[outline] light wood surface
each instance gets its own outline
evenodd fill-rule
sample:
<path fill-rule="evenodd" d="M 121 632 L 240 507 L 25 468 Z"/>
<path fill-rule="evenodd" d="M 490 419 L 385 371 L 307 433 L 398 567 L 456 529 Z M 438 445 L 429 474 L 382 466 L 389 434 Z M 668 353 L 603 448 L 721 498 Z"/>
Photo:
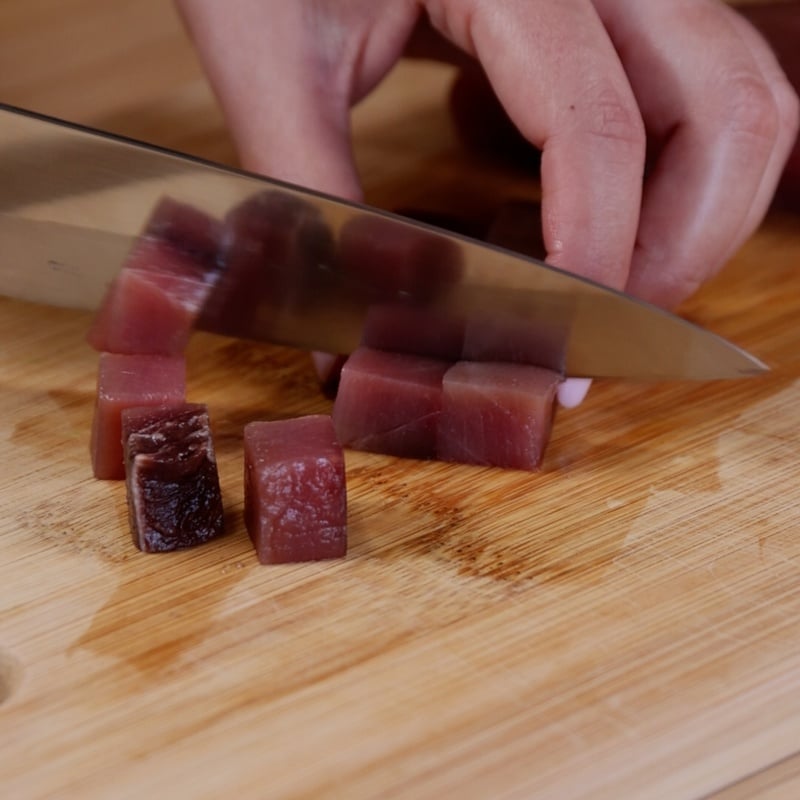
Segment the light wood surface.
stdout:
<path fill-rule="evenodd" d="M 123 485 L 92 480 L 87 454 L 97 356 L 83 342 L 89 316 L 0 299 L 0 782 L 6 798 L 619 798 L 790 798 L 800 796 L 800 236 L 797 217 L 773 215 L 719 277 L 686 306 L 684 313 L 757 354 L 774 368 L 767 377 L 725 384 L 598 382 L 581 409 L 559 413 L 542 473 L 534 475 L 347 453 L 351 550 L 346 560 L 316 565 L 259 567 L 242 525 L 242 425 L 249 420 L 329 411 L 305 354 L 198 335 L 189 350 L 189 398 L 211 405 L 230 534 L 197 550 L 160 556 L 138 554 L 129 540 Z M 0 99 L 228 162 L 235 162 L 231 140 L 168 3 L 30 0 L 0 3 Z M 453 75 L 443 68 L 405 64 L 355 114 L 357 154 L 371 201 L 388 206 L 422 205 L 479 217 L 509 198 L 536 194 L 532 177 L 462 150 L 441 103 Z"/>

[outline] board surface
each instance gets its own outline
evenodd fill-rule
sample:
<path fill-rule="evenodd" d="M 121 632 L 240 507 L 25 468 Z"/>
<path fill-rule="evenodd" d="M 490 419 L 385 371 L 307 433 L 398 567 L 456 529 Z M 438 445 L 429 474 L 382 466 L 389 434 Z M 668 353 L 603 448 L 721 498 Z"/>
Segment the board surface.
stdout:
<path fill-rule="evenodd" d="M 210 405 L 229 534 L 196 550 L 164 555 L 142 555 L 131 545 L 123 484 L 93 481 L 87 453 L 97 358 L 84 339 L 90 316 L 0 299 L 0 782 L 8 798 L 270 797 L 425 798 L 737 798 L 798 796 L 800 779 L 800 219 L 775 212 L 720 275 L 683 308 L 687 316 L 750 350 L 773 367 L 765 377 L 732 382 L 643 384 L 599 380 L 580 409 L 559 412 L 541 474 L 528 474 L 347 452 L 351 548 L 346 560 L 321 564 L 260 567 L 242 525 L 242 428 L 247 421 L 329 411 L 306 353 L 197 334 L 189 350 L 189 399 Z M 0 5 L 0 96 L 3 100 L 233 164 L 234 152 L 222 119 L 168 3 L 35 2 Z M 406 63 L 355 114 L 356 149 L 369 201 L 391 208 L 422 207 L 480 221 L 507 199 L 536 196 L 536 176 L 463 149 L 442 106 L 453 75 L 446 68 Z"/>

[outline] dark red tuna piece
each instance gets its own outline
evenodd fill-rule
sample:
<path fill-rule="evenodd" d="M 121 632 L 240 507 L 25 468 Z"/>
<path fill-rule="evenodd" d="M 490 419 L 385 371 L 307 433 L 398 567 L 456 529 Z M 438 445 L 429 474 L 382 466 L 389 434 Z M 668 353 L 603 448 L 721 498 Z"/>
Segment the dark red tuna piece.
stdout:
<path fill-rule="evenodd" d="M 339 387 L 332 414 L 337 435 L 342 444 L 356 449 L 415 458 L 433 458 L 436 454 L 436 434 L 442 399 L 442 379 L 452 362 L 407 354 L 387 352 L 361 347 L 352 354 L 342 369 Z"/>
<path fill-rule="evenodd" d="M 251 422 L 244 427 L 245 468 L 244 473 L 245 522 L 261 564 L 311 561 L 341 557 L 346 554 L 347 542 L 346 514 L 347 508 L 344 457 L 330 418 L 322 414 L 284 420 Z"/>
<path fill-rule="evenodd" d="M 203 404 L 182 404 L 177 406 L 143 407 L 125 409 L 122 413 L 122 433 L 130 523 L 134 544 L 143 552 L 164 552 L 195 546 L 222 534 L 224 530 L 222 499 L 207 407 Z"/>
<path fill-rule="evenodd" d="M 121 414 L 123 409 L 140 406 L 172 405 L 185 402 L 186 370 L 185 360 L 179 356 L 137 355 L 102 353 L 99 358 L 97 390 L 91 438 L 91 452 L 94 477 L 105 479 L 121 479 L 125 477 L 121 428 Z"/>
<path fill-rule="evenodd" d="M 558 373 L 534 366 L 502 363 L 478 363 L 462 362 L 455 365 L 444 374 L 442 408 L 438 428 L 437 456 L 442 460 L 526 470 L 539 469 L 551 431 L 555 393 L 561 378 Z"/>

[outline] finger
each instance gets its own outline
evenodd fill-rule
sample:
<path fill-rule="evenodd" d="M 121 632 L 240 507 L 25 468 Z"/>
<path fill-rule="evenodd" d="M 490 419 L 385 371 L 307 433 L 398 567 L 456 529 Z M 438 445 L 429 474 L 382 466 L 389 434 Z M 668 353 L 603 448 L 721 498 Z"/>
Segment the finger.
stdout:
<path fill-rule="evenodd" d="M 749 213 L 739 237 L 729 256 L 749 237 L 762 221 L 773 199 L 788 159 L 794 149 L 800 124 L 800 106 L 797 95 L 788 80 L 775 55 L 761 34 L 738 13 L 731 12 L 732 23 L 752 55 L 772 93 L 779 116 L 778 133 L 774 147 Z"/>
<path fill-rule="evenodd" d="M 591 386 L 592 380 L 584 378 L 568 378 L 560 384 L 557 390 L 557 398 L 560 406 L 569 409 L 575 408 L 583 402 Z"/>
<path fill-rule="evenodd" d="M 800 16 L 796 3 L 772 3 L 765 5 L 751 5 L 737 9 L 738 13 L 746 18 L 762 35 L 771 47 L 795 92 L 800 92 L 800 53 L 796 45 L 800 39 Z M 800 137 L 796 137 L 794 146 L 783 173 L 776 197 L 781 204 L 788 202 L 792 208 L 800 208 L 800 148 Z"/>
<path fill-rule="evenodd" d="M 543 232 L 549 262 L 619 288 L 625 283 L 637 228 L 645 150 L 644 128 L 628 80 L 601 21 L 588 0 L 569 0 L 534 4 L 520 0 L 499 3 L 477 0 L 453 0 L 428 4 L 432 25 L 451 41 L 479 59 L 502 105 L 525 137 L 542 150 L 542 186 Z"/>
<path fill-rule="evenodd" d="M 728 10 L 718 3 L 680 0 L 670 3 L 628 3 L 617 0 L 596 0 L 596 5 L 624 61 L 650 133 L 664 143 L 645 189 L 639 233 L 627 287 L 630 292 L 666 307 L 675 307 L 721 267 L 758 218 L 782 155 L 785 124 L 771 88 L 749 46 L 745 46 Z"/>
<path fill-rule="evenodd" d="M 244 0 L 226 5 L 212 0 L 179 0 L 179 7 L 196 44 L 202 62 L 231 130 L 244 167 L 281 179 L 352 199 L 362 197 L 351 146 L 349 117 L 351 103 L 378 81 L 399 55 L 416 17 L 408 3 L 403 8 L 404 16 L 391 12 L 397 4 L 353 2 L 345 6 Z"/>

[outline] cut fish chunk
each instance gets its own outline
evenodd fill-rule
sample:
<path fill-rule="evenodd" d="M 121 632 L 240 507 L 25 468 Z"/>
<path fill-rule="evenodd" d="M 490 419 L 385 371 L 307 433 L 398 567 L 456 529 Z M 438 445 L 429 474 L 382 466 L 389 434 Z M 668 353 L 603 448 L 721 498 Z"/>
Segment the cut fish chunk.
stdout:
<path fill-rule="evenodd" d="M 342 448 L 337 440 L 331 418 L 325 415 L 311 415 L 286 420 L 250 422 L 244 428 L 244 454 L 245 521 L 260 563 L 267 564 L 323 560 L 345 556 L 347 547 L 345 467 Z"/>
<path fill-rule="evenodd" d="M 434 458 L 436 454 L 437 426 L 442 404 L 442 378 L 452 363 L 443 360 L 360 347 L 349 358 L 342 369 L 339 388 L 332 414 L 338 438 L 343 445 L 356 449 L 414 458 Z"/>
<path fill-rule="evenodd" d="M 221 535 L 224 530 L 222 499 L 207 407 L 203 403 L 171 406 L 129 408 L 122 412 L 122 431 L 130 522 L 134 544 L 143 552 L 164 552 L 195 546 Z"/>
<path fill-rule="evenodd" d="M 186 372 L 185 359 L 180 356 L 134 355 L 102 353 L 99 359 L 97 391 L 91 438 L 91 452 L 94 477 L 105 479 L 121 479 L 125 477 L 122 440 L 121 415 L 123 409 L 140 406 L 174 405 L 185 401 Z"/>
<path fill-rule="evenodd" d="M 483 363 L 461 362 L 451 367 L 444 376 L 442 408 L 438 430 L 437 455 L 441 460 L 534 471 L 539 468 L 548 442 L 552 424 L 555 393 L 562 377 L 556 372 L 535 366 L 504 363 Z"/>

